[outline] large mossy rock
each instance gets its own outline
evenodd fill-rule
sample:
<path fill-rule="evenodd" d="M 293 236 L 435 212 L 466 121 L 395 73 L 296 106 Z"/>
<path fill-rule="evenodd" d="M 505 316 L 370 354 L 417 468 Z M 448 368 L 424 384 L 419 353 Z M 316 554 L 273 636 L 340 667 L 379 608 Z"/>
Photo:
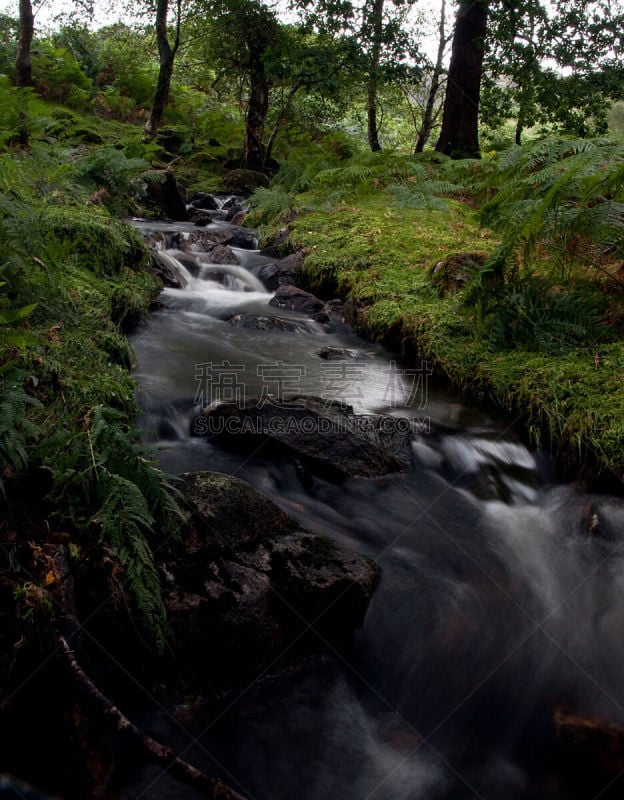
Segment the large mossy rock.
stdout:
<path fill-rule="evenodd" d="M 218 473 L 200 472 L 183 475 L 183 493 L 191 517 L 184 540 L 170 546 L 162 570 L 166 577 L 165 600 L 173 636 L 177 669 L 188 687 L 196 691 L 243 683 L 268 670 L 274 671 L 331 643 L 335 647 L 346 643 L 361 622 L 378 579 L 378 568 L 371 560 L 350 551 L 335 542 L 303 530 L 277 506 L 240 479 Z"/>
<path fill-rule="evenodd" d="M 257 188 L 267 188 L 269 185 L 269 179 L 264 173 L 243 168 L 231 170 L 222 176 L 221 182 L 225 190 L 233 194 L 238 195 L 246 196 L 253 193 Z"/>

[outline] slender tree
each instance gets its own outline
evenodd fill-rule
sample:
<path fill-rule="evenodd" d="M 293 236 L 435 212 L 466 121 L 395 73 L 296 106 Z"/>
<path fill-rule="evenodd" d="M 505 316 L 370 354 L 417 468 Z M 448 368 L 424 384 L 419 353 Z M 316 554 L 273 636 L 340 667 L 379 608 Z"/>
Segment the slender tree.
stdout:
<path fill-rule="evenodd" d="M 488 0 L 460 0 L 456 19 L 444 106 L 441 132 L 435 149 L 453 157 L 479 157 L 478 127 L 480 94 L 484 55 L 484 39 L 487 30 L 488 10 Z"/>
<path fill-rule="evenodd" d="M 378 108 L 378 89 L 380 81 L 380 71 L 384 29 L 383 13 L 384 9 L 384 0 L 372 0 L 369 8 L 365 9 L 364 15 L 363 38 L 369 38 L 371 44 L 367 80 L 367 128 L 369 145 L 372 152 L 381 151 L 381 146 L 379 141 L 378 120 L 377 116 Z"/>
<path fill-rule="evenodd" d="M 444 71 L 444 58 L 449 40 L 446 30 L 446 0 L 441 0 L 441 4 L 438 31 L 438 45 L 435 62 L 431 75 L 431 81 L 422 120 L 415 147 L 415 153 L 423 152 L 424 148 L 430 137 L 437 118 L 436 104 L 442 84 Z"/>
<path fill-rule="evenodd" d="M 406 52 L 413 56 L 413 44 L 411 34 L 406 25 L 407 12 L 416 0 L 354 0 L 315 0 L 314 4 L 307 0 L 293 0 L 293 4 L 302 10 L 309 28 L 333 36 L 338 40 L 349 41 L 353 47 L 354 57 L 346 72 L 354 86 L 359 85 L 364 91 L 366 107 L 368 143 L 372 151 L 380 150 L 379 96 L 382 88 L 404 78 L 408 70 L 405 58 Z"/>
<path fill-rule="evenodd" d="M 145 126 L 145 138 L 150 141 L 156 136 L 165 109 L 168 102 L 174 65 L 175 57 L 180 45 L 181 14 L 182 10 L 181 5 L 183 0 L 177 0 L 176 7 L 175 33 L 173 44 L 169 40 L 168 28 L 169 0 L 157 0 L 155 26 L 159 58 L 159 71 L 156 89 L 149 117 Z"/>
<path fill-rule="evenodd" d="M 274 12 L 259 0 L 207 0 L 206 7 L 213 16 L 209 32 L 209 45 L 215 63 L 219 68 L 222 78 L 238 81 L 240 99 L 245 121 L 243 156 L 245 166 L 250 169 L 261 170 L 266 166 L 265 128 L 271 100 L 271 92 L 274 82 L 271 65 L 283 48 L 283 28 Z"/>

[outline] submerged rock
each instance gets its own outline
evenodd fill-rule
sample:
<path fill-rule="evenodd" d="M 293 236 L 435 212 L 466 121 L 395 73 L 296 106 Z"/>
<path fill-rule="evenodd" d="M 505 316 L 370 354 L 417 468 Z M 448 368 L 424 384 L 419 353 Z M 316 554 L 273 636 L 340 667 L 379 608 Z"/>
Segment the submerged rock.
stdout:
<path fill-rule="evenodd" d="M 341 361 L 347 359 L 352 359 L 362 357 L 357 352 L 345 347 L 336 347 L 328 346 L 323 348 L 317 353 L 321 359 L 332 361 Z"/>
<path fill-rule="evenodd" d="M 226 319 L 230 324 L 242 328 L 256 330 L 266 330 L 270 331 L 274 330 L 288 332 L 308 332 L 318 328 L 315 323 L 306 323 L 305 321 L 293 320 L 283 317 L 262 315 L 240 314 L 236 314 Z"/>
<path fill-rule="evenodd" d="M 321 649 L 327 640 L 341 645 L 362 620 L 378 579 L 378 567 L 371 561 L 323 537 L 304 531 L 272 502 L 239 479 L 221 473 L 203 472 L 184 474 L 182 490 L 190 513 L 189 534 L 170 550 L 164 570 L 166 577 L 165 602 L 174 636 L 174 652 L 184 679 L 197 691 L 220 685 L 232 685 L 251 679 L 265 669 L 287 664 L 290 658 Z M 296 639 L 297 648 L 290 647 Z"/>
<path fill-rule="evenodd" d="M 410 429 L 409 421 L 381 415 L 355 415 L 351 406 L 311 396 L 295 396 L 282 400 L 269 396 L 260 398 L 250 399 L 241 405 L 223 404 L 206 409 L 193 421 L 192 434 L 214 436 L 257 451 L 259 445 L 263 453 L 282 452 L 299 459 L 313 469 L 322 468 L 324 474 L 338 478 L 353 476 L 375 477 L 397 471 L 405 467 L 409 461 L 407 451 Z"/>

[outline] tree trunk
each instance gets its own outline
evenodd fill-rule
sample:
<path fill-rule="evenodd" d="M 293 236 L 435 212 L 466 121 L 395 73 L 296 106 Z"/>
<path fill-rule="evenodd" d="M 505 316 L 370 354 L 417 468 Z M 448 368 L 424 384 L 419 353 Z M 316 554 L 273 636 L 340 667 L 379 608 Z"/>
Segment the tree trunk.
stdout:
<path fill-rule="evenodd" d="M 168 40 L 167 22 L 169 6 L 169 0 L 158 0 L 157 4 L 155 25 L 159 58 L 159 71 L 156 89 L 149 118 L 145 125 L 144 134 L 146 140 L 150 141 L 154 139 L 160 126 L 161 120 L 168 101 L 173 71 L 175 56 L 180 43 L 180 30 L 181 0 L 177 2 L 176 38 L 172 47 Z"/>
<path fill-rule="evenodd" d="M 381 150 L 381 147 L 378 136 L 377 107 L 377 86 L 376 81 L 370 81 L 368 87 L 367 100 L 367 117 L 368 139 L 369 145 L 372 152 L 377 152 Z"/>
<path fill-rule="evenodd" d="M 417 140 L 415 148 L 415 153 L 423 152 L 424 148 L 430 137 L 434 124 L 437 115 L 434 116 L 435 103 L 440 89 L 441 77 L 443 73 L 443 65 L 444 55 L 447 43 L 446 30 L 446 5 L 445 0 L 442 0 L 440 14 L 438 48 L 434 67 L 433 71 L 431 84 L 425 108 L 421 128 Z"/>
<path fill-rule="evenodd" d="M 449 70 L 441 133 L 435 149 L 455 158 L 479 157 L 478 127 L 480 90 L 484 53 L 483 39 L 486 32 L 488 12 L 487 0 L 460 0 L 453 39 L 451 59 Z"/>
<path fill-rule="evenodd" d="M 379 138 L 377 113 L 378 105 L 378 95 L 379 73 L 383 32 L 383 14 L 384 0 L 373 0 L 370 16 L 365 22 L 365 28 L 369 28 L 372 42 L 369 77 L 367 87 L 367 120 L 368 140 L 371 151 L 376 152 L 381 150 Z"/>
<path fill-rule="evenodd" d="M 31 48 L 34 32 L 34 18 L 31 0 L 20 0 L 19 5 L 19 25 L 18 46 L 16 58 L 16 85 L 20 87 L 27 87 L 33 85 L 32 75 L 31 52 Z"/>
<path fill-rule="evenodd" d="M 262 54 L 256 52 L 252 57 L 252 66 L 250 72 L 250 92 L 245 121 L 244 161 L 247 168 L 254 170 L 262 170 L 265 164 L 264 131 L 266 117 L 269 109 L 269 95 L 270 91 L 269 84 L 266 78 L 262 61 Z"/>

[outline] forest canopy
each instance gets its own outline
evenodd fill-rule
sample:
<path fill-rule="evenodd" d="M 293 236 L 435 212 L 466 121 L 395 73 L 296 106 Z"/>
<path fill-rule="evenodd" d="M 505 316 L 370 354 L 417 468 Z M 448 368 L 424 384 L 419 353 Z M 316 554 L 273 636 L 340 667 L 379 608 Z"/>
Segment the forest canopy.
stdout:
<path fill-rule="evenodd" d="M 416 0 L 384 0 L 296 2 L 279 8 L 253 0 L 159 0 L 155 3 L 135 3 L 131 13 L 118 13 L 126 21 L 95 28 L 90 22 L 98 7 L 78 5 L 46 30 L 36 29 L 31 0 L 21 0 L 17 16 L 1 16 L 0 70 L 18 87 L 32 86 L 39 95 L 80 110 L 143 124 L 147 140 L 153 140 L 162 124 L 188 126 L 191 135 L 229 145 L 233 127 L 239 126 L 241 158 L 249 169 L 270 169 L 277 147 L 307 130 L 340 129 L 362 136 L 372 151 L 393 147 L 420 152 L 427 146 L 454 157 L 479 155 L 482 140 L 488 148 L 550 131 L 580 136 L 605 133 L 610 123 L 618 125 L 618 103 L 624 96 L 624 71 L 619 59 L 624 18 L 620 6 L 599 0 L 513 3 L 463 0 L 454 7 L 447 2 L 424 10 Z"/>

